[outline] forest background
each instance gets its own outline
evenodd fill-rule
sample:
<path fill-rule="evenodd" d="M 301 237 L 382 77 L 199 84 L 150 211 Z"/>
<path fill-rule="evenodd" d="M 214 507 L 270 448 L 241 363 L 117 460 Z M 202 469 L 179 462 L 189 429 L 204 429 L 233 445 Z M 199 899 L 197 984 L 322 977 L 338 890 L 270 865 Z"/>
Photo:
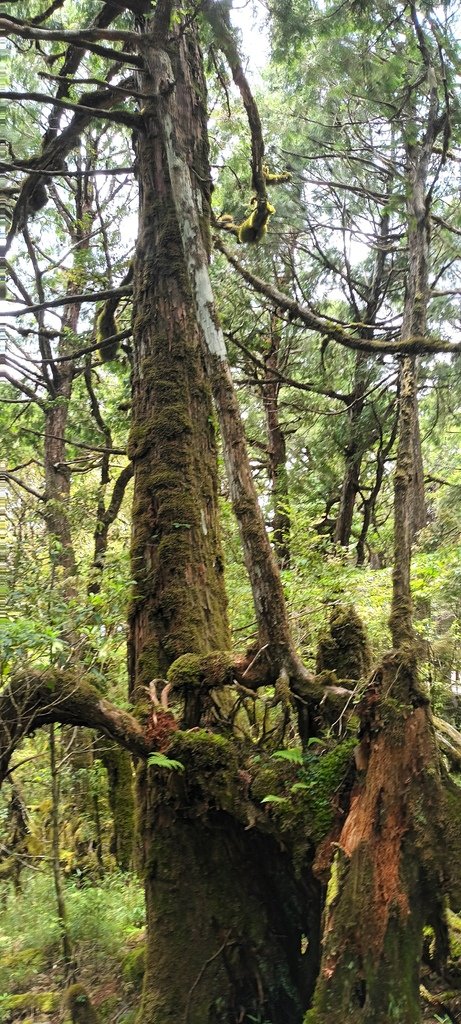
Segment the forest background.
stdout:
<path fill-rule="evenodd" d="M 7 40 L 1 160 L 5 287 L 0 378 L 2 464 L 0 758 L 2 767 L 0 873 L 0 1020 L 231 1024 L 279 1024 L 457 1020 L 460 981 L 460 667 L 459 171 L 459 5 L 274 2 L 264 12 L 270 56 L 263 74 L 249 80 L 226 3 L 190 5 L 19 0 L 2 4 L 0 26 Z"/>

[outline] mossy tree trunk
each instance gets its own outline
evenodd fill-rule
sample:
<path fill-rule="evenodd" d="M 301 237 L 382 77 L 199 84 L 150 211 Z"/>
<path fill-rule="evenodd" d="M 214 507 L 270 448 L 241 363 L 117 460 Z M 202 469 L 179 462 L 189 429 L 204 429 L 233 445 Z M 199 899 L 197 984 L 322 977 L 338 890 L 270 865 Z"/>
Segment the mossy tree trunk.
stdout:
<path fill-rule="evenodd" d="M 210 387 L 211 382 L 225 447 L 226 466 L 251 574 L 262 637 L 274 644 L 274 679 L 283 663 L 303 671 L 292 648 L 278 568 L 266 534 L 250 471 L 241 421 L 208 278 L 209 177 L 205 87 L 201 55 L 193 25 L 175 31 L 168 42 L 169 4 L 159 4 L 153 18 L 154 35 L 139 36 L 147 71 L 142 80 L 144 92 L 152 97 L 144 111 L 145 130 L 139 137 L 137 153 L 141 191 L 140 228 L 134 275 L 134 343 L 133 424 L 129 449 L 134 462 L 133 553 L 134 596 L 131 609 L 131 682 L 134 699 L 179 656 L 226 649 L 228 637 L 216 501 L 216 455 Z M 233 1024 L 263 1014 L 275 1024 L 298 1024 L 306 1003 L 307 980 L 302 977 L 302 934 L 308 913 L 305 886 L 276 844 L 244 827 L 238 816 L 242 778 L 233 740 L 225 744 L 225 758 L 217 764 L 215 749 L 222 737 L 200 732 L 185 733 L 200 756 L 188 764 L 185 777 L 139 768 L 139 830 L 142 842 L 148 916 L 148 946 L 139 1024 Z M 313 883 L 312 918 L 319 928 L 318 886 Z M 227 787 L 218 802 L 210 793 L 215 780 Z M 167 752 L 184 763 L 185 756 L 172 745 Z M 309 954 L 311 962 L 319 945 L 314 941 Z"/>
<path fill-rule="evenodd" d="M 194 733 L 177 733 L 169 752 L 185 766 L 185 773 L 152 777 L 152 769 L 141 768 L 138 779 L 144 827 L 141 836 L 147 900 L 148 942 L 143 998 L 139 1015 L 139 1024 L 235 1024 L 252 1020 L 270 1021 L 274 1024 L 299 1024 L 311 993 L 318 966 L 320 907 L 320 887 L 312 877 L 308 854 L 295 865 L 288 841 L 281 845 L 271 833 L 267 817 L 264 832 L 259 819 L 265 818 L 247 795 L 239 766 L 245 755 L 233 742 L 201 730 Z"/>
<path fill-rule="evenodd" d="M 134 785 L 132 759 L 129 753 L 110 741 L 99 741 L 98 746 L 98 754 L 107 772 L 108 786 L 108 795 L 113 824 L 113 832 L 111 844 L 111 849 L 118 867 L 123 871 L 129 870 L 133 863 L 134 835 Z"/>
<path fill-rule="evenodd" d="M 202 358 L 199 335 L 163 145 L 158 103 L 152 101 L 145 111 L 145 131 L 139 134 L 137 148 L 140 189 L 139 235 L 135 261 L 133 338 L 134 344 L 133 417 L 129 448 L 134 467 L 132 571 L 135 582 L 130 614 L 130 673 L 132 690 L 148 685 L 153 678 L 164 675 L 172 661 L 186 652 L 201 653 L 215 649 L 227 649 L 229 641 L 217 505 L 217 461 L 213 407 Z M 210 179 L 208 170 L 203 81 L 177 40 L 173 51 L 179 50 L 175 82 L 180 110 L 184 145 L 193 174 L 194 199 L 202 213 L 204 227 L 208 224 Z M 148 72 L 141 83 L 147 95 L 156 92 Z"/>
<path fill-rule="evenodd" d="M 307 1024 L 416 1024 L 420 1020 L 419 979 L 423 926 L 430 922 L 435 930 L 442 960 L 447 951 L 444 905 L 449 890 L 444 843 L 447 830 L 440 760 L 427 696 L 421 691 L 418 681 L 413 628 L 410 577 L 412 539 L 421 515 L 420 460 L 415 359 L 408 355 L 402 360 L 399 401 L 399 437 L 395 472 L 393 593 L 390 621 L 394 650 L 373 674 L 359 708 L 361 722 L 360 741 L 356 758 L 359 774 L 347 818 L 341 832 L 330 879 L 324 927 L 322 964 L 312 1009 L 306 1017 Z M 437 87 L 433 70 L 426 66 L 430 89 L 426 127 L 421 143 L 407 145 L 407 202 L 408 264 L 402 338 L 425 336 L 428 295 L 428 278 L 430 195 L 427 191 L 428 168 L 433 144 L 442 123 L 438 117 Z M 425 63 L 429 53 L 420 42 Z"/>

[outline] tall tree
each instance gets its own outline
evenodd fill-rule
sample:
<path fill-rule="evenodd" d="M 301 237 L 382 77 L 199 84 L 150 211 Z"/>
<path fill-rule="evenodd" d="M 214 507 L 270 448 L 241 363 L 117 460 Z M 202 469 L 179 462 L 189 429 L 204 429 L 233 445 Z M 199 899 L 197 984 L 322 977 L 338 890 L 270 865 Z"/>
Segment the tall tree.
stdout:
<path fill-rule="evenodd" d="M 275 1024 L 299 1024 L 311 1002 L 320 961 L 321 885 L 313 870 L 314 848 L 329 835 L 335 796 L 342 827 L 328 837 L 326 861 L 339 843 L 328 899 L 322 964 L 311 1016 L 312 1021 L 418 1020 L 417 970 L 429 886 L 434 888 L 428 913 L 444 950 L 443 899 L 458 883 L 456 869 L 441 862 L 439 839 L 446 822 L 433 806 L 458 806 L 458 794 L 444 784 L 427 701 L 417 685 L 412 639 L 409 573 L 417 443 L 414 357 L 434 350 L 457 351 L 456 343 L 428 338 L 420 308 L 428 294 L 424 265 L 431 198 L 427 165 L 444 124 L 446 97 L 426 53 L 427 41 L 411 6 L 413 35 L 405 29 L 420 76 L 408 102 L 417 97 L 417 139 L 407 139 L 408 239 L 419 258 L 407 260 L 407 292 L 400 338 L 388 324 L 370 338 L 370 324 L 351 326 L 319 313 L 259 278 L 230 251 L 228 260 L 273 306 L 316 333 L 361 354 L 392 353 L 403 357 L 395 514 L 396 565 L 392 624 L 396 650 L 374 674 L 362 700 L 358 774 L 351 794 L 350 743 L 308 759 L 308 744 L 328 722 L 341 716 L 351 690 L 308 672 L 295 650 L 278 567 L 265 528 L 246 448 L 244 431 L 209 277 L 211 179 L 208 154 L 206 88 L 200 42 L 209 36 L 223 53 L 245 108 L 250 132 L 252 204 L 243 224 L 220 223 L 244 246 L 262 241 L 272 213 L 261 120 L 243 68 L 225 4 L 205 4 L 205 21 L 162 0 L 155 9 L 134 2 L 102 4 L 92 24 L 73 30 L 51 28 L 49 12 L 43 27 L 16 17 L 0 19 L 2 31 L 35 44 L 52 65 L 65 44 L 64 64 L 52 97 L 32 91 L 22 97 L 52 103 L 52 114 L 38 155 L 13 162 L 23 173 L 12 220 L 11 239 L 36 209 L 35 190 L 47 173 L 62 174 L 62 156 L 78 148 L 82 128 L 95 118 L 132 129 L 141 202 L 133 281 L 133 418 L 129 447 L 134 469 L 130 682 L 133 716 L 108 702 L 85 677 L 81 665 L 41 673 L 24 666 L 0 693 L 1 769 L 6 773 L 12 752 L 26 732 L 53 721 L 97 728 L 138 757 L 138 817 L 148 917 L 146 973 L 139 1015 L 144 1024 L 163 1024 L 180 1019 L 193 1024 L 269 1019 Z M 253 650 L 230 655 L 217 507 L 217 466 L 211 394 L 219 422 L 226 472 L 254 602 L 259 637 Z M 313 778 L 327 766 L 322 814 L 304 781 L 299 805 L 291 805 L 292 766 L 269 756 L 290 732 L 297 740 Z M 79 65 L 99 88 L 69 99 Z M 81 302 L 114 298 L 110 289 L 82 297 Z M 397 983 L 394 972 L 403 959 L 405 978 Z M 275 804 L 272 814 L 260 798 L 269 796 Z M 68 108 L 68 122 L 60 126 L 60 111 Z M 456 827 L 452 836 L 454 851 L 460 846 Z M 287 812 L 277 814 L 277 797 Z"/>

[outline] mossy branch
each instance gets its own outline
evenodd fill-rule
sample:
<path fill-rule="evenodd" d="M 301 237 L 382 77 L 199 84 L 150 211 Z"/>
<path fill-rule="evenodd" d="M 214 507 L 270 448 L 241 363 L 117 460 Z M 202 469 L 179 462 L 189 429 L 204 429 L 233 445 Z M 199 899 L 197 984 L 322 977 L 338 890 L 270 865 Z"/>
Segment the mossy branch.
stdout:
<path fill-rule="evenodd" d="M 98 730 L 115 741 L 138 757 L 146 758 L 152 748 L 136 719 L 109 702 L 89 683 L 70 670 L 49 670 L 43 672 L 31 671 L 19 673 L 0 693 L 0 781 L 7 775 L 11 756 L 22 738 L 40 727 L 53 722 L 89 727 Z"/>

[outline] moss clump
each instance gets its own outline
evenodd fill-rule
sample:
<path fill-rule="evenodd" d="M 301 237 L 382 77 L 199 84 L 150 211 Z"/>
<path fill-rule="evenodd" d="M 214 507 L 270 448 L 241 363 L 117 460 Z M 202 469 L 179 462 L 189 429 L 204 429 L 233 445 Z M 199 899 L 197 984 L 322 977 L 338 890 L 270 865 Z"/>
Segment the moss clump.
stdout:
<path fill-rule="evenodd" d="M 100 1024 L 100 1020 L 96 1011 L 84 986 L 78 983 L 69 987 L 65 994 L 63 1003 L 65 1012 L 69 1015 L 73 1024 Z"/>
<path fill-rule="evenodd" d="M 173 689 L 178 693 L 190 689 L 199 687 L 200 683 L 200 671 L 201 659 L 199 655 L 193 654 L 184 654 L 175 660 L 168 671 L 167 677 Z"/>
<path fill-rule="evenodd" d="M 30 992 L 24 994 L 8 995 L 2 996 L 0 1002 L 0 1012 L 3 1020 L 3 1014 L 15 1014 L 27 1011 L 34 1012 L 39 1012 L 47 1014 L 52 1014 L 58 1009 L 60 1001 L 60 994 L 52 992 L 42 992 L 36 993 Z"/>
<path fill-rule="evenodd" d="M 281 770 L 280 761 L 274 769 L 269 766 L 259 773 L 257 783 L 252 783 L 252 793 L 260 798 L 271 795 L 284 798 L 284 803 L 275 802 L 268 804 L 282 831 L 288 835 L 296 848 L 305 849 L 307 844 L 320 842 L 327 834 L 333 825 L 335 814 L 334 798 L 344 782 L 353 762 L 353 750 L 357 742 L 353 737 L 340 743 L 328 752 L 319 754 L 308 751 L 304 756 L 302 765 L 290 766 L 287 772 L 286 762 Z"/>
<path fill-rule="evenodd" d="M 135 988 L 140 989 L 144 977 L 146 954 L 145 944 L 144 943 L 129 952 L 122 962 L 122 975 L 125 982 Z"/>
<path fill-rule="evenodd" d="M 221 735 L 210 733 L 203 729 L 198 729 L 192 732 L 176 732 L 168 750 L 168 756 L 181 761 L 187 769 L 198 774 L 207 774 L 228 773 L 237 767 L 236 753 L 232 743 Z"/>
<path fill-rule="evenodd" d="M 356 681 L 364 677 L 369 670 L 371 662 L 371 653 L 364 625 L 352 605 L 335 607 L 332 611 L 328 629 L 321 634 L 319 638 L 316 663 L 316 672 L 321 673 L 327 670 L 335 673 L 338 680 L 352 680 Z"/>
<path fill-rule="evenodd" d="M 452 960 L 459 960 L 461 957 L 461 916 L 457 915 L 451 911 L 447 909 L 447 919 L 449 934 L 450 956 Z"/>
<path fill-rule="evenodd" d="M 175 660 L 168 671 L 168 679 L 175 693 L 183 693 L 195 688 L 207 691 L 227 685 L 232 682 L 232 654 L 218 651 L 201 657 L 193 654 L 185 654 Z"/>

